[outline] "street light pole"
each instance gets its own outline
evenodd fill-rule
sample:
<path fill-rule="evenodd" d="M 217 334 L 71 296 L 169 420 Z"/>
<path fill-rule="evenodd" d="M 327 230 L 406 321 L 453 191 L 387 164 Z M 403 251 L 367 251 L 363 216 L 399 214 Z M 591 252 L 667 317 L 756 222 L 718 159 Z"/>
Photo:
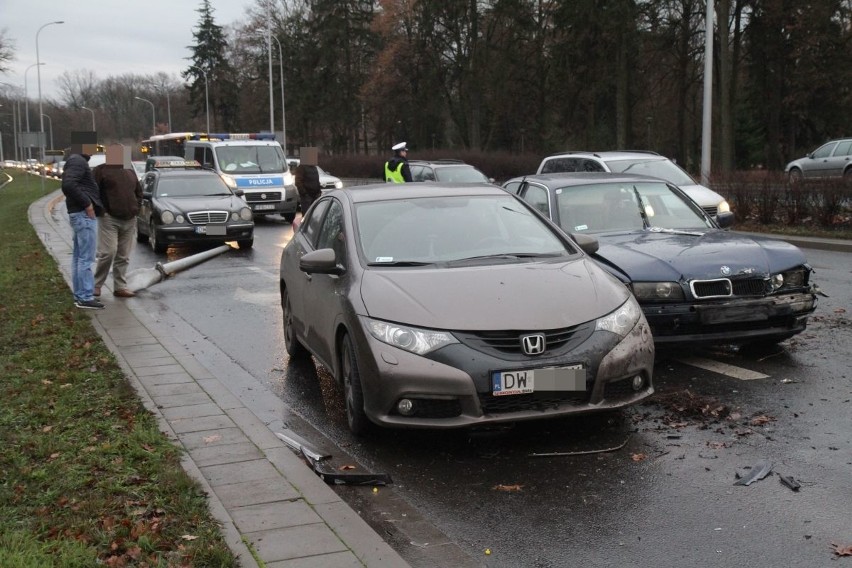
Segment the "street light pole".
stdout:
<path fill-rule="evenodd" d="M 42 117 L 47 118 L 49 122 L 50 142 L 51 150 L 54 150 L 53 139 L 52 120 L 49 115 L 45 114 L 42 114 Z"/>
<path fill-rule="evenodd" d="M 277 37 L 271 36 L 278 44 L 279 56 L 280 85 L 282 104 L 282 144 L 285 154 L 287 153 L 286 136 L 286 116 L 285 107 L 284 86 L 283 57 L 281 44 Z"/>
<path fill-rule="evenodd" d="M 152 134 L 156 134 L 156 127 L 155 108 L 154 103 L 149 100 L 141 97 L 135 96 L 135 99 L 143 101 L 147 103 L 151 106 L 152 110 Z"/>
<path fill-rule="evenodd" d="M 199 71 L 203 74 L 205 82 L 205 92 L 206 112 L 207 134 L 211 133 L 210 132 L 210 125 L 209 102 L 209 89 L 207 72 L 202 67 L 192 66 L 191 69 L 195 69 Z"/>
<path fill-rule="evenodd" d="M 270 132 L 274 132 L 274 113 L 273 90 L 272 52 L 272 47 L 271 8 L 271 2 L 269 5 L 269 10 L 267 22 L 267 36 L 269 79 L 269 101 L 270 123 Z"/>
<path fill-rule="evenodd" d="M 29 114 L 28 105 L 29 101 L 28 96 L 28 87 L 27 74 L 30 69 L 37 66 L 46 65 L 43 63 L 36 63 L 31 65 L 25 70 L 24 77 L 25 106 L 26 123 L 27 133 L 29 136 L 30 130 Z M 27 149 L 27 159 L 31 158 L 31 147 L 28 142 Z"/>
<path fill-rule="evenodd" d="M 85 106 L 81 106 L 78 108 L 89 111 L 91 113 L 92 121 L 92 131 L 96 133 L 95 120 L 95 114 L 93 110 Z"/>
<path fill-rule="evenodd" d="M 40 32 L 47 26 L 57 24 L 63 24 L 63 21 L 53 21 L 42 25 L 38 30 L 36 34 L 37 69 L 38 95 L 40 119 L 40 159 L 43 164 L 44 160 L 44 126 L 41 91 L 40 74 L 40 66 L 37 64 L 40 62 L 39 51 L 39 45 L 38 40 Z M 44 175 L 42 175 L 42 189 L 44 189 Z"/>

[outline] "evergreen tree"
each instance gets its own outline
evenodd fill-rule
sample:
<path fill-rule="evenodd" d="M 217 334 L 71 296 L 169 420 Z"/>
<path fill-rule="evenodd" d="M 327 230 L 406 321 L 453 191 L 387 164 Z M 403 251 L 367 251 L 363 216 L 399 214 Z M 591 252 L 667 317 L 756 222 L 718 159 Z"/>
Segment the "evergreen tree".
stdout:
<path fill-rule="evenodd" d="M 236 85 L 234 81 L 235 73 L 227 56 L 228 44 L 223 28 L 215 23 L 213 16 L 213 9 L 209 0 L 202 0 L 200 8 L 196 10 L 200 15 L 199 23 L 193 31 L 194 45 L 188 46 L 192 52 L 191 63 L 188 69 L 182 73 L 182 78 L 193 81 L 188 87 L 193 116 L 205 116 L 207 109 L 207 101 L 205 97 L 205 88 L 209 97 L 211 130 L 217 131 L 220 127 L 226 131 L 234 129 L 238 111 L 238 101 Z"/>

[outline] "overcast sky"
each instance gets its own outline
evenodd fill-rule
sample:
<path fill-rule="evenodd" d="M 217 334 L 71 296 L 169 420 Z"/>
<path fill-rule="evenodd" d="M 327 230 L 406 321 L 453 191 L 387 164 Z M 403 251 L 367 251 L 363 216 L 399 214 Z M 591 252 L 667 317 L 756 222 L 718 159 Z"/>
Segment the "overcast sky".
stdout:
<path fill-rule="evenodd" d="M 0 74 L 0 81 L 24 88 L 25 70 L 37 62 L 36 35 L 40 27 L 50 22 L 61 21 L 65 23 L 44 27 L 38 37 L 38 58 L 44 65 L 30 69 L 26 76 L 28 94 L 31 100 L 38 100 L 38 71 L 40 71 L 42 99 L 58 99 L 60 95 L 58 77 L 65 71 L 91 70 L 98 79 L 129 73 L 150 74 L 163 71 L 180 81 L 179 73 L 188 66 L 189 46 L 194 43 L 192 33 L 201 18 L 196 11 L 201 5 L 201 0 L 0 0 L 0 27 L 15 44 L 15 59 L 9 63 L 10 71 Z M 222 27 L 247 19 L 246 11 L 255 4 L 254 0 L 211 0 L 214 22 Z"/>

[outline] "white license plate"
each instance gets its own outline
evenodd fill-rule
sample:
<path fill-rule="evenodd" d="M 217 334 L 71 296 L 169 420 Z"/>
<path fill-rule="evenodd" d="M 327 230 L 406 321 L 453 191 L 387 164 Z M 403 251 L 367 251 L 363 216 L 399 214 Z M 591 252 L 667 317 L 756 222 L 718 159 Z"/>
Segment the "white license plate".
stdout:
<path fill-rule="evenodd" d="M 492 373 L 492 395 L 499 396 L 516 395 L 544 391 L 586 391 L 586 372 L 581 364 L 558 368 L 543 368 L 531 370 L 518 370 Z"/>
<path fill-rule="evenodd" d="M 223 236 L 227 234 L 226 226 L 222 225 L 204 225 L 195 227 L 196 234 L 204 234 L 216 236 Z"/>
<path fill-rule="evenodd" d="M 254 210 L 274 210 L 275 208 L 275 204 L 258 204 L 252 206 Z"/>

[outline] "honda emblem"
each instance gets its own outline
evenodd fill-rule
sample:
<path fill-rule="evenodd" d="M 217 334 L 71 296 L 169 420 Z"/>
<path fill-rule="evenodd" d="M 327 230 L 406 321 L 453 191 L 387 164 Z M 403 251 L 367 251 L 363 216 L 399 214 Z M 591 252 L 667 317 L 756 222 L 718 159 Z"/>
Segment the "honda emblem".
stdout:
<path fill-rule="evenodd" d="M 540 355 L 546 350 L 546 339 L 544 334 L 529 334 L 521 337 L 521 344 L 524 354 L 529 355 Z"/>

